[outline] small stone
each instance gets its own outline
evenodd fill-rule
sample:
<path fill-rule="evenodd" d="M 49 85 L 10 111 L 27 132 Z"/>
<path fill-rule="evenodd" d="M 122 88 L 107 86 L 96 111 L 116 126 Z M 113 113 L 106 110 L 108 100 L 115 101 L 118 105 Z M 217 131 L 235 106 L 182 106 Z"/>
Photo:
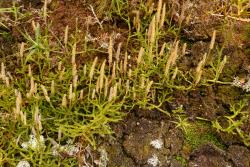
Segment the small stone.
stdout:
<path fill-rule="evenodd" d="M 24 160 L 23 160 L 19 162 L 16 167 L 30 167 L 30 165 L 28 161 Z"/>
<path fill-rule="evenodd" d="M 163 141 L 161 139 L 157 139 L 152 141 L 151 140 L 150 145 L 152 145 L 155 149 L 159 149 L 158 150 L 162 148 L 163 144 Z"/>
<path fill-rule="evenodd" d="M 152 167 L 156 167 L 160 162 L 157 156 L 154 154 L 152 157 L 147 160 L 147 162 L 148 164 L 154 166 Z"/>

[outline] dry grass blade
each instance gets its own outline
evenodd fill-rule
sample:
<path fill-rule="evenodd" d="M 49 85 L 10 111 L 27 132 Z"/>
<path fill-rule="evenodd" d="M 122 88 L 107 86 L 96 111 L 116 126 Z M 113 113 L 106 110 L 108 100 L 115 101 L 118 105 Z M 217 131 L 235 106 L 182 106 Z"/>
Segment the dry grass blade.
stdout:
<path fill-rule="evenodd" d="M 39 111 L 39 107 L 37 105 L 35 108 L 34 118 L 34 122 L 38 131 L 41 131 L 42 130 L 41 115 Z"/>
<path fill-rule="evenodd" d="M 147 84 L 146 90 L 146 94 L 147 96 L 153 83 L 153 81 L 151 81 Z"/>
<path fill-rule="evenodd" d="M 28 76 L 31 77 L 32 77 L 32 73 L 31 66 L 29 63 L 28 68 Z"/>
<path fill-rule="evenodd" d="M 166 3 L 164 3 L 162 10 L 161 18 L 159 26 L 160 29 L 162 29 L 164 25 L 166 14 Z"/>
<path fill-rule="evenodd" d="M 209 48 L 211 51 L 214 47 L 216 36 L 216 30 L 214 30 L 213 33 L 209 47 Z"/>
<path fill-rule="evenodd" d="M 97 78 L 95 90 L 97 94 L 98 93 L 100 88 L 100 76 Z"/>
<path fill-rule="evenodd" d="M 110 69 L 112 65 L 113 51 L 113 38 L 111 35 L 110 37 L 108 50 L 109 60 L 108 58 L 109 65 Z"/>
<path fill-rule="evenodd" d="M 100 85 L 99 83 L 100 87 L 100 91 L 101 91 L 103 87 L 105 74 L 105 70 L 106 60 L 104 60 L 104 62 L 102 64 L 100 72 Z"/>
<path fill-rule="evenodd" d="M 68 97 L 70 101 L 71 102 L 73 98 L 73 88 L 71 83 L 68 91 Z"/>
<path fill-rule="evenodd" d="M 75 91 L 77 89 L 78 79 L 78 75 L 74 75 L 73 78 L 73 87 Z"/>
<path fill-rule="evenodd" d="M 165 48 L 166 48 L 166 43 L 164 41 L 164 44 L 163 44 L 159 53 L 159 56 L 163 56 Z"/>
<path fill-rule="evenodd" d="M 111 87 L 109 92 L 109 96 L 108 101 L 110 102 L 112 100 L 113 94 L 113 87 Z"/>
<path fill-rule="evenodd" d="M 170 80 L 174 81 L 177 75 L 178 71 L 178 67 L 176 67 L 172 76 L 172 79 Z"/>
<path fill-rule="evenodd" d="M 6 76 L 5 67 L 4 63 L 2 61 L 1 66 L 1 78 L 4 80 Z"/>
<path fill-rule="evenodd" d="M 174 65 L 175 64 L 178 57 L 178 52 L 179 42 L 178 40 L 175 44 L 175 46 L 173 52 L 171 52 L 171 56 L 169 57 L 173 58 L 171 60 L 171 65 Z"/>
<path fill-rule="evenodd" d="M 138 67 L 140 63 L 141 63 L 144 52 L 144 48 L 142 47 L 141 46 L 137 59 L 137 65 Z"/>
<path fill-rule="evenodd" d="M 25 43 L 23 42 L 22 41 L 20 48 L 19 55 L 22 59 L 24 55 L 24 47 Z"/>
<path fill-rule="evenodd" d="M 31 93 L 35 93 L 35 84 L 34 79 L 35 78 L 31 77 L 30 82 L 31 88 L 30 86 L 30 91 Z M 53 81 L 52 83 L 54 83 Z M 52 90 L 51 91 L 52 93 Z"/>
<path fill-rule="evenodd" d="M 116 61 L 119 62 L 120 60 L 120 55 L 122 43 L 119 43 L 118 46 L 116 54 Z"/>
<path fill-rule="evenodd" d="M 41 85 L 41 89 L 42 89 L 44 95 L 47 102 L 50 102 L 50 99 L 48 95 L 48 92 L 44 85 Z"/>
<path fill-rule="evenodd" d="M 83 100 L 83 89 L 80 90 L 79 100 Z"/>
<path fill-rule="evenodd" d="M 58 68 L 57 68 L 59 72 L 62 70 L 62 63 L 61 60 L 58 64 Z"/>
<path fill-rule="evenodd" d="M 181 56 L 184 56 L 186 53 L 187 43 L 184 43 L 183 48 L 182 46 L 182 51 Z"/>
<path fill-rule="evenodd" d="M 200 81 L 202 74 L 202 68 L 204 65 L 206 61 L 207 54 L 205 53 L 202 60 L 200 61 L 196 69 L 196 74 L 195 85 L 197 85 Z"/>
<path fill-rule="evenodd" d="M 113 90 L 113 97 L 111 98 L 116 98 L 117 96 L 118 83 L 116 83 Z"/>
<path fill-rule="evenodd" d="M 140 88 L 143 89 L 145 85 L 145 77 L 143 76 L 142 75 L 140 79 L 141 85 L 140 83 Z"/>
<path fill-rule="evenodd" d="M 19 115 L 21 111 L 22 101 L 22 96 L 20 92 L 18 91 L 16 91 L 16 105 L 15 110 L 18 115 Z"/>
<path fill-rule="evenodd" d="M 90 71 L 89 76 L 90 82 L 92 80 L 94 73 L 95 68 L 98 58 L 99 57 L 95 57 L 95 58 L 92 65 Z"/>
<path fill-rule="evenodd" d="M 156 23 L 158 26 L 161 18 L 161 16 L 162 4 L 162 0 L 159 0 L 158 3 L 158 5 L 156 15 Z"/>
<path fill-rule="evenodd" d="M 63 78 L 65 73 L 65 68 L 64 66 L 60 72 L 59 77 L 59 79 L 60 81 L 64 79 Z"/>
<path fill-rule="evenodd" d="M 47 8 L 48 0 L 44 0 L 43 13 L 43 17 L 46 24 L 47 22 Z"/>
<path fill-rule="evenodd" d="M 62 100 L 62 105 L 61 103 L 62 107 L 67 107 L 67 96 L 68 95 L 64 94 Z"/>
<path fill-rule="evenodd" d="M 112 71 L 111 80 L 112 81 L 115 79 L 116 75 L 116 62 L 114 62 L 112 67 Z"/>
<path fill-rule="evenodd" d="M 149 26 L 148 35 L 149 45 L 153 45 L 155 41 L 156 29 L 156 19 L 154 15 Z"/>
<path fill-rule="evenodd" d="M 130 81 L 128 79 L 126 82 L 126 94 L 128 94 L 130 87 Z"/>
<path fill-rule="evenodd" d="M 72 50 L 72 55 L 71 62 L 74 66 L 75 62 L 76 50 L 76 43 L 74 43 Z"/>
<path fill-rule="evenodd" d="M 181 26 L 185 18 L 185 12 L 187 9 L 190 3 L 190 1 L 188 0 L 184 2 L 183 3 L 181 7 L 181 13 L 178 19 L 178 23 L 180 27 Z"/>
<path fill-rule="evenodd" d="M 128 78 L 131 79 L 132 79 L 132 72 L 131 67 L 128 72 Z"/>
<path fill-rule="evenodd" d="M 87 72 L 87 65 L 85 64 L 83 68 L 83 75 L 86 76 Z"/>
<path fill-rule="evenodd" d="M 65 29 L 64 36 L 64 45 L 67 46 L 68 40 L 68 36 L 69 28 L 68 24 Z"/>
<path fill-rule="evenodd" d="M 121 72 L 123 74 L 124 73 L 123 66 L 124 63 L 121 59 L 119 67 L 120 74 Z"/>
<path fill-rule="evenodd" d="M 136 15 L 133 20 L 133 24 L 135 25 L 137 32 L 140 32 L 141 26 L 140 14 L 139 10 L 135 10 L 137 11 L 134 11 L 135 15 Z"/>
<path fill-rule="evenodd" d="M 9 77 L 5 77 L 5 83 L 6 87 L 10 87 L 10 81 Z"/>
<path fill-rule="evenodd" d="M 170 67 L 174 65 L 178 56 L 178 49 L 179 41 L 175 42 L 175 45 L 173 49 L 172 49 L 166 64 L 165 67 L 164 74 L 166 78 L 169 74 Z"/>
<path fill-rule="evenodd" d="M 27 96 L 28 98 L 32 97 L 33 94 L 36 93 L 35 86 L 34 78 L 32 76 L 30 79 L 30 90 L 28 94 L 27 92 Z"/>
<path fill-rule="evenodd" d="M 126 52 L 125 54 L 124 63 L 123 70 L 125 74 L 127 72 L 128 58 L 128 53 Z"/>
<path fill-rule="evenodd" d="M 107 77 L 105 77 L 105 81 L 104 94 L 105 99 L 106 98 L 108 94 L 108 90 L 109 82 Z"/>
<path fill-rule="evenodd" d="M 224 67 L 227 61 L 227 56 L 224 56 L 224 57 L 222 61 L 219 66 L 218 71 L 218 75 L 220 75 L 221 74 Z M 218 79 L 218 78 L 217 77 L 217 79 Z"/>
<path fill-rule="evenodd" d="M 73 64 L 72 65 L 72 76 L 76 76 L 77 74 L 77 67 L 75 63 Z"/>

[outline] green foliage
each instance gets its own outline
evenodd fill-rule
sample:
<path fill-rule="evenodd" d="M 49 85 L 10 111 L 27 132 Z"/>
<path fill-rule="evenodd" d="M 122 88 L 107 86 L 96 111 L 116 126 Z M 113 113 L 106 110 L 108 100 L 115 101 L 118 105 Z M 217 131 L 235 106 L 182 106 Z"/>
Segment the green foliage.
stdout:
<path fill-rule="evenodd" d="M 249 15 L 249 10 L 248 12 L 249 7 L 250 3 L 249 5 L 249 0 L 231 0 L 231 4 L 232 3 L 235 8 L 236 6 L 237 11 L 237 15 L 239 16 L 244 15 Z"/>
<path fill-rule="evenodd" d="M 148 110 L 157 110 L 170 116 L 169 112 L 161 106 L 172 100 L 172 93 L 177 90 L 181 91 L 195 89 L 200 82 L 201 74 L 198 80 L 194 79 L 193 71 L 181 71 L 178 67 L 179 57 L 186 55 L 181 50 L 185 44 L 178 40 L 181 24 L 176 27 L 171 25 L 171 21 L 167 20 L 165 14 L 166 6 L 159 4 L 157 10 L 140 0 L 139 10 L 145 15 L 136 15 L 136 19 L 131 17 L 129 12 L 129 1 L 112 0 L 109 16 L 117 16 L 129 26 L 129 32 L 126 47 L 119 50 L 114 54 L 114 42 L 111 35 L 108 51 L 108 58 L 103 58 L 103 51 L 90 47 L 86 38 L 83 42 L 84 46 L 83 51 L 80 50 L 77 33 L 70 36 L 65 32 L 64 41 L 61 41 L 50 32 L 48 25 L 42 26 L 38 23 L 32 22 L 33 32 L 21 32 L 25 40 L 21 45 L 20 51 L 16 51 L 15 57 L 17 66 L 14 71 L 9 71 L 2 62 L 1 66 L 0 97 L 0 147 L 0 166 L 15 166 L 20 160 L 25 159 L 32 163 L 32 166 L 61 165 L 70 164 L 77 167 L 77 154 L 55 157 L 52 152 L 53 147 L 64 143 L 70 138 L 74 143 L 89 144 L 96 148 L 96 137 L 108 135 L 113 133 L 109 125 L 119 121 L 126 115 L 125 111 L 140 108 Z M 178 119 L 174 123 L 185 132 L 186 140 L 194 147 L 207 141 L 217 141 L 211 133 L 201 134 L 196 131 L 197 127 L 189 122 L 182 109 L 173 111 L 173 115 Z M 38 141 L 41 135 L 45 138 L 44 147 L 37 149 L 25 149 L 21 144 L 29 140 L 29 135 L 34 135 Z M 210 82 L 217 83 L 226 61 L 219 56 L 218 61 L 210 65 L 213 77 Z M 88 61 L 81 62 L 83 53 L 93 53 L 101 55 Z M 16 22 L 20 16 L 18 8 L 14 7 L 2 10 L 0 12 L 13 12 Z M 172 42 L 165 41 L 169 34 L 176 39 Z M 47 24 L 47 15 L 45 5 L 43 19 Z M 130 51 L 127 46 L 135 44 Z M 208 80 L 204 80 L 203 84 L 207 84 Z M 235 118 L 224 117 L 231 120 Z M 103 2 L 107 6 L 107 1 Z M 203 66 L 199 69 L 202 71 Z"/>
<path fill-rule="evenodd" d="M 201 121 L 197 121 L 191 125 L 189 129 L 188 127 L 186 134 L 185 132 L 185 142 L 193 149 L 195 149 L 199 147 L 200 145 L 208 143 L 212 143 L 221 148 L 224 149 L 225 147 L 218 139 L 212 130 L 209 123 Z"/>
<path fill-rule="evenodd" d="M 244 29 L 245 33 L 243 34 L 243 38 L 245 41 L 249 41 L 250 39 L 250 24 L 247 24 Z M 250 54 L 250 49 L 248 46 L 246 49 L 246 54 Z"/>
<path fill-rule="evenodd" d="M 178 154 L 175 158 L 176 160 L 180 162 L 183 166 L 186 166 L 188 164 L 186 159 L 183 157 L 179 155 Z"/>
<path fill-rule="evenodd" d="M 242 100 L 237 103 L 233 104 L 231 104 L 230 109 L 230 113 L 227 115 L 220 117 L 213 121 L 212 122 L 213 127 L 217 129 L 217 131 L 221 132 L 225 132 L 233 135 L 237 135 L 241 138 L 245 145 L 249 146 L 250 144 L 250 132 L 244 130 L 244 126 L 248 125 L 249 123 L 249 111 L 246 110 L 247 102 L 246 100 Z"/>
<path fill-rule="evenodd" d="M 194 122 L 188 120 L 188 118 L 182 106 L 171 112 L 173 112 L 172 117 L 173 115 L 176 120 L 177 121 L 170 121 L 176 124 L 176 128 L 180 128 L 184 133 L 185 141 L 185 143 L 193 149 L 195 149 L 199 147 L 201 145 L 207 143 L 212 143 L 221 148 L 224 148 L 223 144 L 220 143 L 220 142 L 215 135 L 208 120 L 200 118 Z"/>
<path fill-rule="evenodd" d="M 187 133 L 187 129 L 191 128 L 191 124 L 188 122 L 188 118 L 181 118 L 179 115 L 178 117 L 178 121 L 171 121 L 176 124 L 176 128 L 180 128 L 186 133 Z"/>

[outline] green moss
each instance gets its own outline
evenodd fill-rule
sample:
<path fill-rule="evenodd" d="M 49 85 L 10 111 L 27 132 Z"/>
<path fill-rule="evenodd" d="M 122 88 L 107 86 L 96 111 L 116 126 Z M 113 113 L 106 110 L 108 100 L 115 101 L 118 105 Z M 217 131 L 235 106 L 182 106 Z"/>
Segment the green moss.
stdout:
<path fill-rule="evenodd" d="M 182 166 L 186 166 L 187 164 L 187 160 L 183 157 L 179 155 L 178 154 L 175 158 L 176 160 L 180 162 Z"/>
<path fill-rule="evenodd" d="M 223 86 L 218 86 L 218 90 L 217 97 L 219 97 L 222 101 L 224 103 L 228 104 L 233 101 L 234 101 L 235 98 L 240 96 L 240 92 L 239 89 L 235 88 L 231 88 L 233 87 L 230 85 L 221 85 Z"/>
<path fill-rule="evenodd" d="M 185 140 L 186 144 L 190 146 L 192 149 L 196 149 L 197 148 L 201 145 L 207 143 L 212 143 L 219 147 L 220 148 L 225 149 L 225 147 L 219 140 L 215 135 L 211 128 L 211 126 L 210 124 L 206 122 L 196 121 L 195 123 L 191 125 L 192 127 L 188 129 L 186 134 L 185 135 Z"/>
<path fill-rule="evenodd" d="M 245 26 L 244 31 L 245 31 L 243 35 L 243 38 L 247 43 L 250 39 L 250 24 L 249 24 Z M 247 54 L 250 54 L 250 46 L 248 45 L 245 50 L 246 55 Z"/>
<path fill-rule="evenodd" d="M 249 39 L 248 40 L 250 39 L 250 24 L 249 24 L 245 26 L 244 31 L 245 29 L 245 35 L 244 33 L 245 40 Z"/>

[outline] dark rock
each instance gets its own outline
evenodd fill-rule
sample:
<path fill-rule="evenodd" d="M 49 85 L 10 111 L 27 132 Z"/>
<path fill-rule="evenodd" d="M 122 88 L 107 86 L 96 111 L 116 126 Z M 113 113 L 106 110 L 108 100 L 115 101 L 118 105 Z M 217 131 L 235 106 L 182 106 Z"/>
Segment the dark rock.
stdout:
<path fill-rule="evenodd" d="M 111 167 L 118 167 L 116 166 L 123 167 L 136 167 L 136 166 L 132 158 L 128 157 L 124 152 L 122 147 L 117 141 L 113 141 L 113 142 L 106 143 L 102 145 L 102 149 L 103 149 L 107 152 L 108 158 L 108 166 Z"/>
<path fill-rule="evenodd" d="M 165 147 L 169 149 L 170 149 L 171 155 L 177 155 L 178 153 L 182 148 L 184 139 L 182 134 L 180 130 L 178 129 L 172 129 L 167 133 L 170 133 L 166 136 L 165 141 Z"/>
<path fill-rule="evenodd" d="M 197 149 L 191 153 L 190 158 L 190 160 L 188 164 L 188 167 L 229 167 L 233 165 L 227 160 L 226 155 L 225 151 L 222 150 L 211 144 L 206 144 Z"/>
<path fill-rule="evenodd" d="M 235 166 L 236 167 L 249 167 L 250 165 L 250 153 L 249 149 L 246 148 L 246 147 L 235 145 L 231 145 L 230 147 L 229 145 L 228 152 L 228 156 L 232 161 Z"/>

